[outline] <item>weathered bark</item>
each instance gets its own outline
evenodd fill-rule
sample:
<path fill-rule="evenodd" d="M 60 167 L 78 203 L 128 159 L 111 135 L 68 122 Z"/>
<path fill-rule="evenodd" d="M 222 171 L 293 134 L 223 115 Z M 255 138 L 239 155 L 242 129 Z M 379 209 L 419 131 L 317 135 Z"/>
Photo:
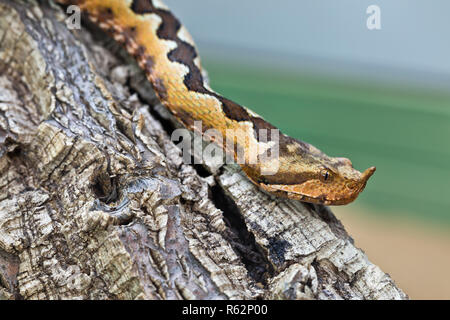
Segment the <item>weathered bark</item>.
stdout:
<path fill-rule="evenodd" d="M 64 22 L 65 16 L 59 8 L 47 2 L 0 0 L 0 298 L 15 299 L 228 299 L 403 299 L 408 298 L 386 274 L 368 260 L 327 207 L 310 205 L 272 197 L 260 191 L 245 179 L 237 166 L 227 165 L 212 171 L 183 163 L 179 150 L 168 138 L 174 123 L 162 112 L 158 112 L 158 102 L 141 72 L 127 55 L 96 29 L 69 31 Z"/>

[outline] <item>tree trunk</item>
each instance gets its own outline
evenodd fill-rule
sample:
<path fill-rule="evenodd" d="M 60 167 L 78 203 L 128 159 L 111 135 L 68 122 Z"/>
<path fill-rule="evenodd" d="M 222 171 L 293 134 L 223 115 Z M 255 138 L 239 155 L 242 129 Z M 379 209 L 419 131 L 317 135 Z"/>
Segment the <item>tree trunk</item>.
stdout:
<path fill-rule="evenodd" d="M 246 179 L 235 164 L 214 168 L 183 163 L 180 150 L 169 138 L 175 122 L 163 110 L 142 73 L 131 58 L 109 38 L 88 23 L 80 30 L 69 30 L 65 23 L 66 17 L 61 8 L 49 2 L 0 0 L 0 298 L 13 299 L 362 299 L 407 299 L 406 295 L 357 247 L 328 207 L 275 198 L 260 191 Z"/>

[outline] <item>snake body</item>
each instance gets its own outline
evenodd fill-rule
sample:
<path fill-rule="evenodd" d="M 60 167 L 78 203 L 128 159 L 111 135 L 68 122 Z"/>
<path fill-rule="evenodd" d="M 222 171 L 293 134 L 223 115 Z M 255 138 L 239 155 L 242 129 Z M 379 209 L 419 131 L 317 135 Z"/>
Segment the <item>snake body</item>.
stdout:
<path fill-rule="evenodd" d="M 203 79 L 200 59 L 192 37 L 185 28 L 161 0 L 55 0 L 61 3 L 79 6 L 95 24 L 108 33 L 117 41 L 123 44 L 129 53 L 134 56 L 150 82 L 163 105 L 187 128 L 203 134 L 213 129 L 222 135 L 224 139 L 228 138 L 231 132 L 239 132 L 232 139 L 236 146 L 231 149 L 223 143 L 219 143 L 224 150 L 237 158 L 239 153 L 244 159 L 240 166 L 250 180 L 264 190 L 275 195 L 307 202 L 334 205 L 346 204 L 354 200 L 363 189 L 376 168 L 372 167 L 361 173 L 353 167 L 349 159 L 330 157 L 311 145 L 280 133 L 276 141 L 268 135 L 263 138 L 260 133 L 262 129 L 275 130 L 275 127 L 250 110 L 222 96 L 211 89 Z M 275 174 L 263 174 L 263 165 L 266 171 L 276 164 L 272 161 L 249 161 L 255 157 L 255 150 L 266 150 L 275 143 L 279 146 Z M 261 154 L 256 151 L 256 158 L 260 160 Z M 201 121 L 201 127 L 195 125 L 195 121 Z"/>

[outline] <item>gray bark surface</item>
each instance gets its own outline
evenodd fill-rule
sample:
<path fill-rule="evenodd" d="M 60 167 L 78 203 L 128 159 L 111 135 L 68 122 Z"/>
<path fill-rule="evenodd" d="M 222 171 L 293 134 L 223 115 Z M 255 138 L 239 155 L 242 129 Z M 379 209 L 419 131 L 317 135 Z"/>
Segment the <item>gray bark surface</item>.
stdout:
<path fill-rule="evenodd" d="M 170 141 L 170 133 L 175 127 L 173 120 L 164 112 L 144 76 L 130 57 L 112 41 L 92 26 L 78 30 L 68 30 L 62 9 L 48 2 L 0 0 L 0 298 L 7 299 L 359 299 L 407 299 L 401 289 L 358 248 L 329 208 L 276 198 L 261 192 L 245 178 L 237 166 L 227 165 L 214 169 L 184 164 L 179 149 Z"/>

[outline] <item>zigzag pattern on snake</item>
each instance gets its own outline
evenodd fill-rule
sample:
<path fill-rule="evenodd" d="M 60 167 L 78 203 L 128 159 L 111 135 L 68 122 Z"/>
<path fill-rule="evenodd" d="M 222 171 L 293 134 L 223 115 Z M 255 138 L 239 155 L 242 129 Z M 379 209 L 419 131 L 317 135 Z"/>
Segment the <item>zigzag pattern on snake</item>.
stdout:
<path fill-rule="evenodd" d="M 313 146 L 280 133 L 276 142 L 269 133 L 266 138 L 261 136 L 261 129 L 277 129 L 275 127 L 250 110 L 226 98 L 212 90 L 204 81 L 200 59 L 192 37 L 185 28 L 161 0 L 57 0 L 58 3 L 78 5 L 96 25 L 108 33 L 117 41 L 123 44 L 129 53 L 134 56 L 150 82 L 162 103 L 186 128 L 203 132 L 213 128 L 225 138 L 229 138 L 230 132 L 238 132 L 232 138 L 235 145 L 231 150 L 225 143 L 219 145 L 236 158 L 243 156 L 240 166 L 250 180 L 264 190 L 275 195 L 307 202 L 329 205 L 342 205 L 353 201 L 364 188 L 369 178 L 375 172 L 375 167 L 371 167 L 362 173 L 353 168 L 351 161 L 345 158 L 330 157 Z M 262 157 L 274 144 L 278 144 L 278 155 L 277 159 Z M 263 174 L 276 166 L 275 174 Z M 201 121 L 201 128 L 194 127 L 194 121 Z M 256 155 L 258 161 L 252 161 Z"/>

